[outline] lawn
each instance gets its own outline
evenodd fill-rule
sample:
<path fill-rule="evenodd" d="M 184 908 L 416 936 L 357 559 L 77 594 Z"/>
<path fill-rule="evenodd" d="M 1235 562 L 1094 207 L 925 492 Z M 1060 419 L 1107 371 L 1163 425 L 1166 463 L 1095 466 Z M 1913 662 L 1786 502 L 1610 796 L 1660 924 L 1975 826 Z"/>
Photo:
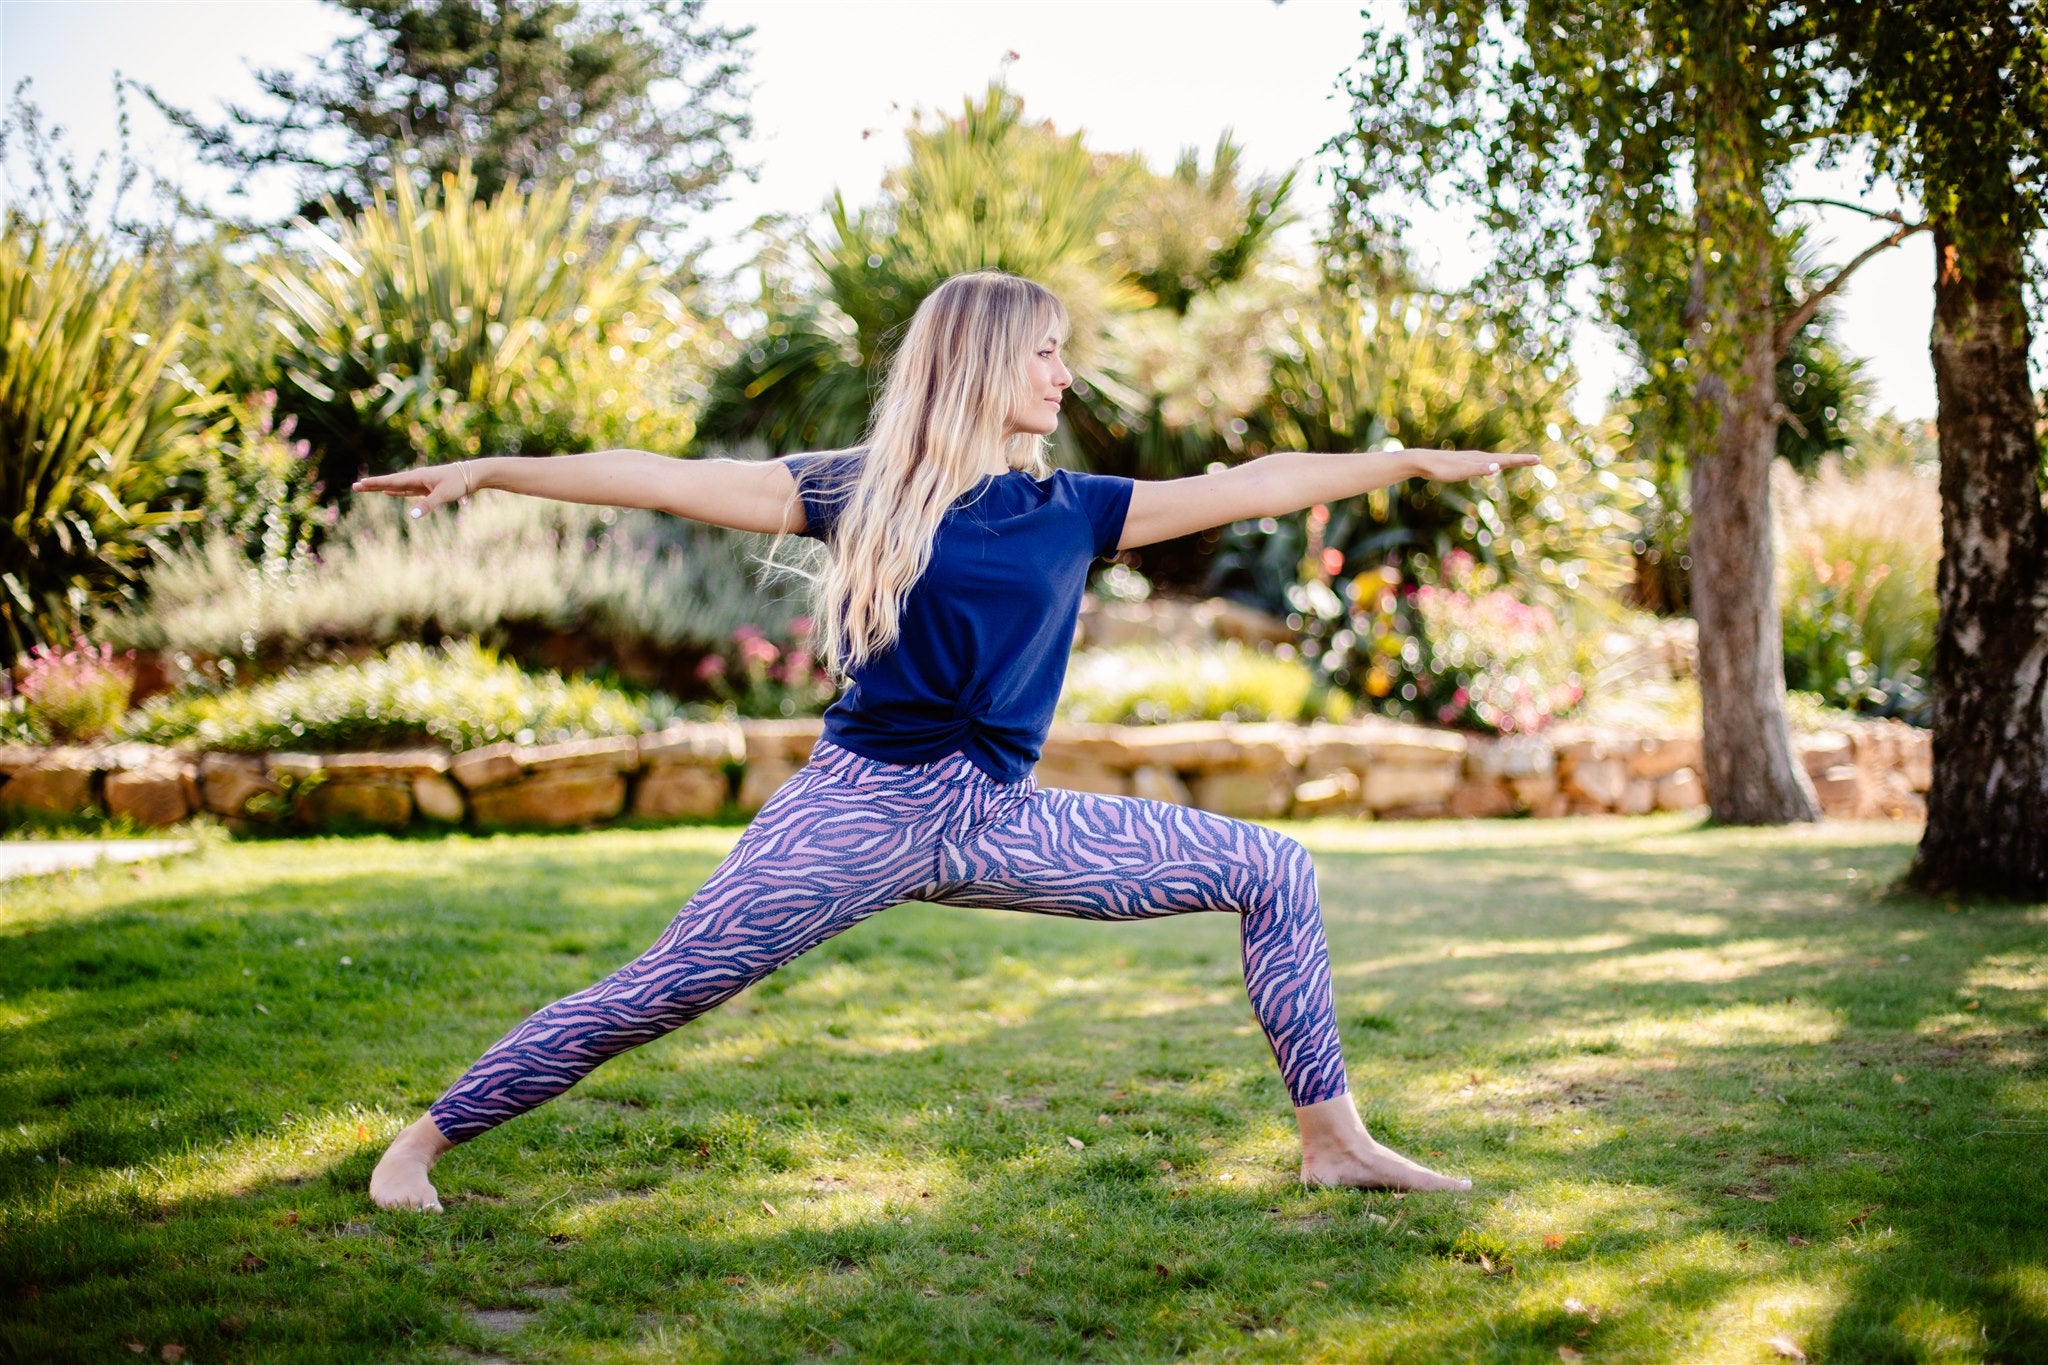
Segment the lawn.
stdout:
<path fill-rule="evenodd" d="M 1917 831 L 1869 824 L 1756 833 L 1652 819 L 1285 827 L 1316 852 L 1354 1092 L 1381 1137 L 1477 1184 L 1470 1196 L 1311 1191 L 1298 1186 L 1290 1110 L 1241 991 L 1234 919 L 1218 914 L 1112 927 L 988 911 L 905 905 L 826 945 L 707 1018 L 608 1064 L 563 1098 L 456 1149 L 436 1171 L 446 1215 L 376 1211 L 364 1190 L 381 1145 L 525 1011 L 589 983 L 648 944 L 737 837 L 722 826 L 498 837 L 316 839 L 207 846 L 182 861 L 0 886 L 0 1357 L 32 1359 L 357 1360 L 933 1360 L 2048 1361 L 2048 907 L 1933 903 L 1890 893 Z"/>

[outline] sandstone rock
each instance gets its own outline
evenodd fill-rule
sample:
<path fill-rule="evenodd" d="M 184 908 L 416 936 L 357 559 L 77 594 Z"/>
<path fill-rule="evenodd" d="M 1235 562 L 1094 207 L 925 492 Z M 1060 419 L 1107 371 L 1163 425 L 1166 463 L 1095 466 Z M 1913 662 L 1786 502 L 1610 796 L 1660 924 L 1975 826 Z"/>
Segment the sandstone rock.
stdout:
<path fill-rule="evenodd" d="M 336 776 L 395 779 L 407 779 L 426 774 L 442 774 L 449 770 L 451 758 L 447 750 L 418 746 L 414 748 L 331 754 L 323 756 L 323 770 Z"/>
<path fill-rule="evenodd" d="M 243 817 L 248 816 L 248 803 L 253 796 L 281 797 L 283 787 L 268 775 L 262 757 L 252 755 L 209 751 L 201 755 L 199 763 L 199 784 L 205 809 L 224 816 Z"/>
<path fill-rule="evenodd" d="M 1038 786 L 1110 795 L 1129 795 L 1132 788 L 1130 775 L 1120 768 L 1075 757 L 1042 757 L 1031 772 Z"/>
<path fill-rule="evenodd" d="M 515 755 L 529 777 L 552 776 L 592 776 L 633 771 L 639 765 L 639 751 L 633 736 L 601 736 L 522 748 Z"/>
<path fill-rule="evenodd" d="M 1241 818 L 1272 818 L 1285 814 L 1293 801 L 1295 783 L 1290 771 L 1239 768 L 1200 773 L 1188 784 L 1193 804 L 1200 809 Z"/>
<path fill-rule="evenodd" d="M 406 777 L 348 778 L 338 779 L 331 777 L 299 795 L 294 804 L 294 816 L 299 822 L 320 828 L 360 824 L 396 828 L 409 823 L 412 812 L 412 782 Z"/>
<path fill-rule="evenodd" d="M 747 752 L 745 732 L 738 723 L 718 721 L 712 722 L 676 724 L 658 732 L 639 736 L 637 744 L 643 768 L 652 768 L 666 763 L 686 760 L 695 765 L 706 763 L 739 763 L 745 761 Z"/>
<path fill-rule="evenodd" d="M 1816 795 L 1824 815 L 1834 818 L 1856 818 L 1863 814 L 1863 784 L 1860 772 L 1854 764 L 1842 763 L 1829 768 L 1812 779 Z"/>
<path fill-rule="evenodd" d="M 471 792 L 498 786 L 518 780 L 525 773 L 518 757 L 520 746 L 507 742 L 499 742 L 464 751 L 451 757 L 449 775 Z"/>
<path fill-rule="evenodd" d="M 626 780 L 621 774 L 583 772 L 553 773 L 471 792 L 470 802 L 478 827 L 568 827 L 616 817 L 625 806 Z"/>
<path fill-rule="evenodd" d="M 272 777 L 281 781 L 302 780 L 321 772 L 324 765 L 324 756 L 318 754 L 289 751 L 275 751 L 263 756 L 265 771 Z"/>
<path fill-rule="evenodd" d="M 1898 770 L 1904 778 L 1910 790 L 1916 793 L 1926 793 L 1931 786 L 1932 767 L 1931 734 L 1916 730 L 1911 730 L 1899 740 Z"/>
<path fill-rule="evenodd" d="M 1840 731 L 1828 730 L 1794 737 L 1795 750 L 1809 777 L 1816 779 L 1828 769 L 1853 762 L 1853 750 L 1848 735 Z"/>
<path fill-rule="evenodd" d="M 98 809 L 92 793 L 94 768 L 62 757 L 49 757 L 39 764 L 17 770 L 0 788 L 0 809 L 11 808 L 56 815 L 76 814 Z"/>
<path fill-rule="evenodd" d="M 1553 773 L 1528 777 L 1512 777 L 1505 780 L 1518 805 L 1523 808 L 1533 810 L 1539 806 L 1553 801 L 1559 794 L 1559 781 Z"/>
<path fill-rule="evenodd" d="M 1519 808 L 1514 792 L 1503 777 L 1464 780 L 1453 791 L 1446 804 L 1449 814 L 1456 818 L 1490 818 L 1508 814 Z"/>
<path fill-rule="evenodd" d="M 1133 769 L 1146 765 L 1182 771 L 1232 765 L 1241 757 L 1222 723 L 1205 721 L 1136 726 L 1060 722 L 1053 726 L 1041 751 L 1041 759 L 1075 760 Z"/>
<path fill-rule="evenodd" d="M 739 807 L 746 812 L 757 812 L 780 787 L 796 774 L 801 764 L 787 759 L 764 756 L 760 758 L 750 758 L 742 775 L 736 801 Z"/>
<path fill-rule="evenodd" d="M 1656 780 L 1655 787 L 1655 807 L 1660 810 L 1690 810 L 1705 804 L 1705 793 L 1696 771 L 1688 767 L 1679 769 Z"/>
<path fill-rule="evenodd" d="M 1131 774 L 1131 794 L 1137 797 L 1184 806 L 1192 805 L 1192 798 L 1187 786 L 1173 768 L 1152 764 L 1146 764 L 1135 768 Z"/>
<path fill-rule="evenodd" d="M 1683 768 L 1700 769 L 1703 765 L 1703 741 L 1699 735 L 1681 736 L 1644 736 L 1639 739 L 1636 749 L 1627 758 L 1628 771 L 1632 777 L 1658 779 Z"/>
<path fill-rule="evenodd" d="M 1363 773 L 1363 802 L 1367 808 L 1377 813 L 1384 813 L 1398 808 L 1440 806 L 1444 804 L 1458 785 L 1462 754 L 1454 762 L 1438 762 L 1435 766 L 1371 765 Z"/>
<path fill-rule="evenodd" d="M 703 817 L 715 815 L 728 798 L 729 786 L 723 769 L 671 761 L 654 768 L 642 776 L 633 794 L 632 815 L 648 818 Z"/>
<path fill-rule="evenodd" d="M 822 718 L 800 718 L 783 720 L 747 720 L 739 722 L 743 737 L 746 761 L 750 764 L 765 759 L 787 764 L 792 771 L 807 761 L 824 728 Z"/>
<path fill-rule="evenodd" d="M 1553 791 L 1548 795 L 1528 803 L 1529 814 L 1534 818 L 1548 819 L 1563 818 L 1571 813 L 1571 800 L 1560 791 Z"/>
<path fill-rule="evenodd" d="M 1631 777 L 1627 781 L 1619 798 L 1615 803 L 1617 813 L 1625 815 L 1640 815 L 1654 810 L 1656 785 L 1654 780 L 1646 777 Z"/>
<path fill-rule="evenodd" d="M 466 803 L 460 786 L 445 773 L 431 773 L 414 776 L 410 785 L 415 809 L 426 819 L 445 824 L 460 824 L 466 815 Z"/>
<path fill-rule="evenodd" d="M 1467 777 L 1480 780 L 1537 777 L 1554 773 L 1556 766 L 1556 752 L 1550 741 L 1542 736 L 1512 735 L 1493 737 L 1474 737 L 1468 740 L 1464 769 Z"/>
<path fill-rule="evenodd" d="M 1565 757 L 1565 752 L 1561 747 L 1562 790 L 1577 802 L 1590 804 L 1602 809 L 1612 808 L 1620 802 L 1630 780 L 1626 764 L 1620 757 Z"/>
<path fill-rule="evenodd" d="M 1375 812 L 1377 818 L 1386 821 L 1443 819 L 1449 817 L 1449 809 L 1443 802 L 1417 805 L 1394 807 Z"/>
<path fill-rule="evenodd" d="M 188 798 L 186 777 L 180 765 L 162 763 L 152 766 L 107 774 L 104 795 L 108 813 L 115 817 L 126 817 L 145 827 L 165 827 L 180 823 L 192 814 L 195 806 Z"/>
<path fill-rule="evenodd" d="M 1362 809 L 1362 784 L 1357 775 L 1348 771 L 1341 771 L 1324 777 L 1316 778 L 1297 784 L 1294 789 L 1290 813 L 1298 819 L 1321 814 L 1355 814 Z"/>

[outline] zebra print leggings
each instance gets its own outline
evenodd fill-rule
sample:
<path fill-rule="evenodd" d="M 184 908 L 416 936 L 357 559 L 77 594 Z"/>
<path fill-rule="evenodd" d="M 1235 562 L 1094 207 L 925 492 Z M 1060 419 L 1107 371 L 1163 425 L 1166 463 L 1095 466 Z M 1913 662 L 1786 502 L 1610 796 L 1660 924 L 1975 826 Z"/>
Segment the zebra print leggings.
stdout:
<path fill-rule="evenodd" d="M 608 978 L 529 1015 L 496 1043 L 429 1108 L 445 1138 L 461 1143 L 562 1093 L 611 1056 L 666 1034 L 723 1002 L 820 943 L 890 906 L 912 900 L 1121 922 L 1200 910 L 1239 913 L 1246 989 L 1295 1106 L 1336 1098 L 1347 1090 L 1313 863 L 1300 843 L 1263 826 L 1165 802 L 1038 788 L 1033 778 L 1003 784 L 987 776 L 960 753 L 916 766 L 879 762 L 820 739 L 806 765 L 771 796 L 725 859 L 650 948 Z"/>

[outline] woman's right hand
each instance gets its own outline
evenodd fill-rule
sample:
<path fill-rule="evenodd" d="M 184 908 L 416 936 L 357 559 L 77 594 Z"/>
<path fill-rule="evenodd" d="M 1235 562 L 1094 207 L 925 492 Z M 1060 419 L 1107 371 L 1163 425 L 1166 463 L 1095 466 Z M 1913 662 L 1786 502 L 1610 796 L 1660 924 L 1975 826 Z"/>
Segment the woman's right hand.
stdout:
<path fill-rule="evenodd" d="M 460 461 L 453 464 L 421 466 L 388 474 L 370 476 L 357 480 L 351 485 L 352 491 L 385 493 L 394 496 L 418 496 L 422 500 L 409 509 L 409 515 L 416 519 L 435 507 L 460 500 L 468 491 L 476 491 L 468 461 Z"/>

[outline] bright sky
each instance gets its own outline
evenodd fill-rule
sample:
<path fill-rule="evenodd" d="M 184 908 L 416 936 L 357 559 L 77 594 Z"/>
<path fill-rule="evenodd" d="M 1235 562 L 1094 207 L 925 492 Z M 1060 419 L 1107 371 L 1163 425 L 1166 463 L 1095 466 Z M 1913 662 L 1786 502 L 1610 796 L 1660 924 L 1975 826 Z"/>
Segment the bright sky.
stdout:
<path fill-rule="evenodd" d="M 713 239 L 736 244 L 746 225 L 765 212 L 813 214 L 836 187 L 856 203 L 870 199 L 885 166 L 902 154 L 902 129 L 915 107 L 952 109 L 998 74 L 1009 51 L 1008 80 L 1030 114 L 1085 131 L 1093 147 L 1141 151 L 1162 167 L 1185 145 L 1207 148 L 1230 126 L 1255 172 L 1305 163 L 1295 204 L 1320 217 L 1328 191 L 1312 180 L 1317 148 L 1344 123 L 1337 81 L 1358 48 L 1359 5 L 1323 0 L 708 0 L 706 15 L 722 25 L 755 25 L 750 65 L 757 134 L 743 155 L 760 169 L 758 183 L 739 182 L 705 225 Z M 344 15 L 317 0 L 0 0 L 0 82 L 7 94 L 26 76 L 33 96 L 84 164 L 115 142 L 114 72 L 152 84 L 175 104 L 211 114 L 222 100 L 250 101 L 257 91 L 248 66 L 307 64 L 347 27 Z M 1843 292 L 1840 334 L 1853 352 L 1868 357 L 1879 405 L 1911 417 L 1932 416 L 1935 403 L 1928 347 L 1932 282 L 1932 248 L 1925 233 L 1864 267 Z M 226 189 L 220 173 L 196 166 L 166 122 L 138 100 L 131 102 L 134 139 L 147 158 L 206 199 Z M 1452 213 L 1420 221 L 1420 254 L 1447 284 L 1468 276 L 1477 258 L 1463 222 Z M 1596 415 L 1621 368 L 1613 341 L 1589 326 L 1574 341 L 1582 375 L 1581 413 Z M 1855 214 L 1825 209 L 1816 221 L 1830 262 L 1845 259 L 1880 234 Z M 1859 185 L 1845 177 L 1809 177 L 1802 192 L 1858 199 Z M 290 206 L 281 181 L 253 204 L 265 212 Z"/>

